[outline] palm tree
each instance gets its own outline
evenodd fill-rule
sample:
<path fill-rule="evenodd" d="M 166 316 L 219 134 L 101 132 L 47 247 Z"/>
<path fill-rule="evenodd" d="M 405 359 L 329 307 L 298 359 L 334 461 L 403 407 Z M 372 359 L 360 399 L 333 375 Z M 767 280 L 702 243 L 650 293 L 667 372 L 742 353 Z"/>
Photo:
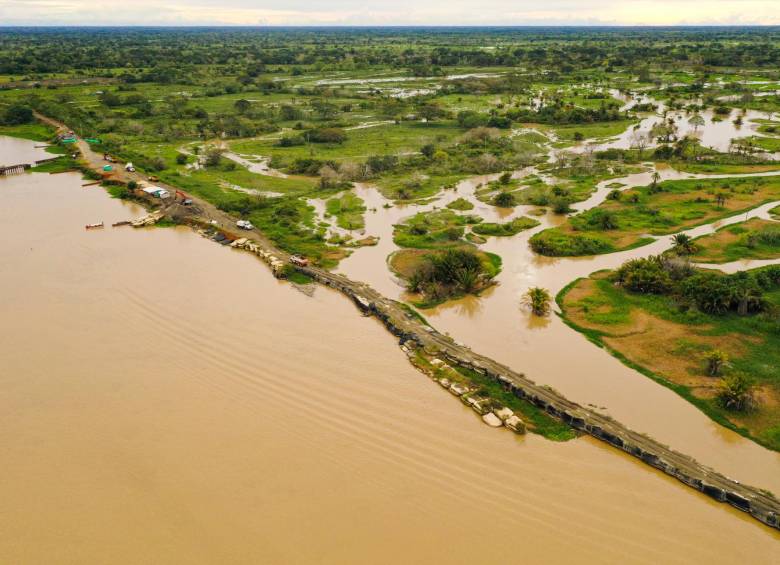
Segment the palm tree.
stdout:
<path fill-rule="evenodd" d="M 748 378 L 744 375 L 739 373 L 723 379 L 720 384 L 720 389 L 718 393 L 717 398 L 721 405 L 728 410 L 739 411 L 746 411 L 753 408 L 756 402 L 754 394 L 754 387 Z"/>
<path fill-rule="evenodd" d="M 696 250 L 696 246 L 693 242 L 693 239 L 688 235 L 684 233 L 674 235 L 671 239 L 675 250 L 678 255 L 692 255 Z"/>
<path fill-rule="evenodd" d="M 548 290 L 540 287 L 533 287 L 528 289 L 522 298 L 522 303 L 530 308 L 533 314 L 539 316 L 544 316 L 548 314 L 550 310 L 551 295 Z"/>
<path fill-rule="evenodd" d="M 656 170 L 657 171 L 654 171 L 651 177 L 652 181 L 651 188 L 651 192 L 656 192 L 657 187 L 659 180 L 660 182 L 661 177 L 660 173 Z"/>
<path fill-rule="evenodd" d="M 721 375 L 725 367 L 728 363 L 729 355 L 720 350 L 713 350 L 706 355 L 707 373 L 709 376 L 716 377 Z"/>

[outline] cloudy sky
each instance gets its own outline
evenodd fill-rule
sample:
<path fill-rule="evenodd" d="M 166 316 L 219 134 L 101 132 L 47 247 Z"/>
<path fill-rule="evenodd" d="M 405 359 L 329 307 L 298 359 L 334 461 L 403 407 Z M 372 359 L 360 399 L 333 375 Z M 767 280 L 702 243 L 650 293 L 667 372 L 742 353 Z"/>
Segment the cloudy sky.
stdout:
<path fill-rule="evenodd" d="M 780 24 L 780 0 L 166 0 L 0 0 L 0 25 L 51 25 L 66 24 L 89 25 L 659 25 Z"/>

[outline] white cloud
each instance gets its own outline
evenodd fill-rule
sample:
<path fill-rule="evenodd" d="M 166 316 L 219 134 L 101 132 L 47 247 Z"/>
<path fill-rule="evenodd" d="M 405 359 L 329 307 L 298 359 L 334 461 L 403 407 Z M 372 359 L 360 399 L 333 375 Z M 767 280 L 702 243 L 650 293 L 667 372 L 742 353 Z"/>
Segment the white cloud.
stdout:
<path fill-rule="evenodd" d="M 178 0 L 164 4 L 156 0 L 102 0 L 0 0 L 0 24 L 11 25 L 259 25 L 567 25 L 780 24 L 780 0 L 548 0 L 544 2 L 524 0 L 397 0 L 390 1 L 364 0 L 219 0 Z"/>

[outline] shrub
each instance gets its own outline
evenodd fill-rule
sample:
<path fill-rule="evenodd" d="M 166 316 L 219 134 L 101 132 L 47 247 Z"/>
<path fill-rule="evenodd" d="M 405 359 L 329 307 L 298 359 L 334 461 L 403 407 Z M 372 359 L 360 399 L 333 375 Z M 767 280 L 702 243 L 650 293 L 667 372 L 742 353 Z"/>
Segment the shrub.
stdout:
<path fill-rule="evenodd" d="M 316 143 L 331 143 L 342 144 L 347 140 L 347 136 L 343 129 L 337 128 L 320 128 L 318 129 L 310 130 L 306 135 L 309 141 Z"/>
<path fill-rule="evenodd" d="M 683 281 L 681 285 L 682 295 L 693 302 L 702 311 L 711 314 L 722 314 L 731 310 L 743 315 L 764 310 L 767 304 L 762 295 L 762 291 L 754 276 L 746 272 L 740 272 L 733 275 L 723 275 L 706 271 L 701 271 Z"/>
<path fill-rule="evenodd" d="M 507 192 L 501 192 L 493 198 L 493 204 L 500 207 L 509 208 L 516 206 L 516 200 L 515 196 L 511 193 Z"/>
<path fill-rule="evenodd" d="M 31 108 L 19 103 L 13 103 L 0 116 L 2 119 L 2 124 L 7 125 L 18 125 L 32 122 L 33 118 L 33 112 Z"/>
<path fill-rule="evenodd" d="M 557 197 L 552 202 L 552 209 L 555 214 L 567 214 L 573 212 L 568 199 L 561 197 Z"/>
<path fill-rule="evenodd" d="M 721 376 L 722 373 L 725 367 L 728 363 L 729 358 L 727 354 L 720 350 L 713 350 L 705 356 L 707 375 L 714 377 Z"/>
<path fill-rule="evenodd" d="M 754 392 L 754 386 L 746 376 L 740 373 L 727 377 L 722 381 L 717 397 L 719 404 L 728 410 L 743 412 L 754 408 L 756 403 Z"/>
<path fill-rule="evenodd" d="M 613 230 L 618 228 L 618 223 L 616 214 L 611 211 L 599 208 L 595 208 L 589 215 L 588 213 L 586 221 L 589 227 L 604 231 Z"/>
<path fill-rule="evenodd" d="M 623 264 L 613 275 L 614 280 L 629 291 L 647 294 L 667 294 L 673 287 L 673 281 L 665 268 L 663 259 L 659 256 L 650 256 L 650 257 L 630 260 Z"/>
<path fill-rule="evenodd" d="M 281 147 L 287 147 L 300 146 L 305 144 L 304 136 L 297 135 L 295 136 L 283 136 L 278 140 L 277 145 Z"/>
<path fill-rule="evenodd" d="M 423 293 L 427 299 L 436 301 L 460 294 L 473 292 L 484 286 L 494 275 L 475 251 L 471 249 L 458 248 L 430 254 L 425 256 L 424 260 L 410 276 L 407 282 L 407 287 L 410 291 Z"/>

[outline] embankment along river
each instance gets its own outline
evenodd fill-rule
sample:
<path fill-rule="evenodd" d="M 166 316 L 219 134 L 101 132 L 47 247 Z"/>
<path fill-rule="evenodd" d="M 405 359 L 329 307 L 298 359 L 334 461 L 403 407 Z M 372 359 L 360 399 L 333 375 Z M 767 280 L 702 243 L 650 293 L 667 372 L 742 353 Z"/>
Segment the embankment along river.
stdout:
<path fill-rule="evenodd" d="M 709 499 L 617 451 L 586 438 L 563 444 L 488 428 L 471 411 L 415 370 L 379 322 L 363 318 L 345 297 L 321 287 L 310 298 L 272 277 L 255 257 L 208 242 L 186 228 L 84 230 L 84 224 L 102 220 L 109 223 L 143 214 L 141 208 L 109 198 L 100 187 L 82 188 L 78 174 L 29 174 L 0 178 L 0 446 L 0 563 L 399 563 L 543 562 L 548 563 L 777 563 L 780 535 L 743 514 Z"/>

